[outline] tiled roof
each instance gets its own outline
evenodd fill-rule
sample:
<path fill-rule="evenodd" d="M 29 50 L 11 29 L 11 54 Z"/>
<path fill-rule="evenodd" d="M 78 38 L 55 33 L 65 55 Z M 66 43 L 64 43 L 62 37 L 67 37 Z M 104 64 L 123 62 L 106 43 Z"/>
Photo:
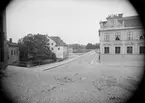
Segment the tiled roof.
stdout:
<path fill-rule="evenodd" d="M 51 38 L 56 44 L 56 46 L 67 46 L 66 43 L 63 42 L 60 37 L 56 36 L 51 36 L 48 38 Z"/>
<path fill-rule="evenodd" d="M 137 16 L 128 16 L 119 18 L 115 18 L 113 19 L 118 19 L 118 23 L 119 21 L 122 25 L 123 20 L 124 22 L 124 27 L 136 27 L 140 26 L 138 27 L 142 26 L 142 24 L 140 20 L 139 16 L 135 15 Z M 101 21 L 102 24 L 105 25 L 107 21 Z"/>
<path fill-rule="evenodd" d="M 133 27 L 142 26 L 142 25 L 138 16 L 132 16 L 128 17 L 124 17 L 123 19 L 124 21 L 124 26 L 127 27 Z"/>
<path fill-rule="evenodd" d="M 7 41 L 8 46 L 13 47 L 18 47 L 18 44 L 16 43 L 11 42 Z"/>

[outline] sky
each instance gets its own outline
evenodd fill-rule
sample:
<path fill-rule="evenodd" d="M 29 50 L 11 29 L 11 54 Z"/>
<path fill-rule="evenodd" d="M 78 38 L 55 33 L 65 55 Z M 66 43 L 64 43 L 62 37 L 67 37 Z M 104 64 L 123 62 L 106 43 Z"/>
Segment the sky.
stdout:
<path fill-rule="evenodd" d="M 113 14 L 123 13 L 123 16 L 130 16 L 137 15 L 136 11 L 135 10 L 129 2 L 125 0 L 13 0 L 7 7 L 6 11 L 7 39 L 12 38 L 13 42 L 17 42 L 20 38 L 22 38 L 28 34 L 29 33 L 35 34 L 38 33 L 42 34 L 46 34 L 49 36 L 59 36 L 65 43 L 69 44 L 78 43 L 84 45 L 88 43 L 99 43 L 99 38 L 98 31 L 100 28 L 99 22 L 105 20 L 108 15 Z"/>

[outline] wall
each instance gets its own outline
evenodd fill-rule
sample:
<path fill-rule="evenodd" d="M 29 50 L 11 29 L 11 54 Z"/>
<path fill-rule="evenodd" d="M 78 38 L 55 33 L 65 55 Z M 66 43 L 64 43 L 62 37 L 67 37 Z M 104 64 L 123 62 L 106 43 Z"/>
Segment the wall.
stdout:
<path fill-rule="evenodd" d="M 54 50 L 56 43 L 52 40 L 49 38 L 48 37 L 49 41 L 49 45 L 47 46 L 49 46 L 51 51 L 54 52 Z M 52 44 L 53 42 L 53 46 Z M 52 49 L 53 47 L 53 51 Z"/>
<path fill-rule="evenodd" d="M 116 62 L 120 61 L 118 62 L 131 61 L 143 61 L 144 59 L 144 55 L 128 55 L 130 54 L 126 55 L 113 55 L 109 54 L 111 55 L 101 55 L 100 58 L 101 62 Z"/>
<path fill-rule="evenodd" d="M 19 51 L 18 48 L 19 47 L 9 47 L 9 52 L 8 53 L 9 55 L 8 64 L 14 64 L 12 63 L 18 64 L 19 62 Z M 18 52 L 16 52 L 15 56 L 14 54 L 14 50 L 17 51 L 18 51 Z M 13 50 L 13 55 L 11 55 L 11 50 Z"/>
<path fill-rule="evenodd" d="M 64 59 L 68 58 L 69 54 L 69 52 L 68 47 L 63 47 L 63 57 Z"/>
<path fill-rule="evenodd" d="M 56 54 L 56 58 L 63 58 L 63 46 L 58 46 L 54 48 L 54 53 Z M 59 49 L 59 50 L 58 51 L 58 49 Z"/>

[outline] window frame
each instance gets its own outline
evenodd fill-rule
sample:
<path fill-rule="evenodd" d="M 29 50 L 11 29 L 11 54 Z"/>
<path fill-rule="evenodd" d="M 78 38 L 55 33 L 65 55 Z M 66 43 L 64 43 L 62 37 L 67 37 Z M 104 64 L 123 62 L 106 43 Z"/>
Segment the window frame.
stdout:
<path fill-rule="evenodd" d="M 141 46 L 139 47 L 139 54 L 145 54 L 144 48 L 145 49 L 145 46 Z M 142 50 L 141 50 L 141 47 L 142 47 Z M 142 52 L 143 51 L 143 52 Z"/>
<path fill-rule="evenodd" d="M 133 47 L 131 46 L 127 46 L 127 54 L 132 54 L 133 52 Z M 130 51 L 131 51 L 131 52 L 130 53 Z"/>
<path fill-rule="evenodd" d="M 144 40 L 145 38 L 145 36 L 144 31 L 141 31 L 141 33 L 139 37 L 139 40 Z M 142 38 L 141 39 L 141 37 L 142 37 Z"/>
<path fill-rule="evenodd" d="M 104 39 L 105 41 L 109 41 L 110 39 L 110 34 L 108 33 L 104 33 Z"/>
<path fill-rule="evenodd" d="M 115 54 L 121 54 L 121 47 L 117 46 L 119 47 L 115 47 Z M 119 52 L 118 53 L 117 48 L 119 48 Z"/>
<path fill-rule="evenodd" d="M 131 31 L 127 33 L 127 40 L 133 40 L 133 31 L 132 33 Z"/>
<path fill-rule="evenodd" d="M 104 54 L 109 54 L 109 47 L 104 47 Z"/>
<path fill-rule="evenodd" d="M 121 32 L 116 32 L 115 35 L 115 39 L 116 41 L 121 40 Z M 118 36 L 118 40 L 117 38 Z"/>
<path fill-rule="evenodd" d="M 13 50 L 11 50 L 11 55 L 13 55 Z"/>

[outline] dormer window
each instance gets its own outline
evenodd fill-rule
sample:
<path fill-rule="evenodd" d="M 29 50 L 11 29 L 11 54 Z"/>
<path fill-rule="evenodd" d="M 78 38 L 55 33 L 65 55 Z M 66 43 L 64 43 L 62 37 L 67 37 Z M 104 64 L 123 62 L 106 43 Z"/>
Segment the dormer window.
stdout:
<path fill-rule="evenodd" d="M 128 32 L 127 35 L 127 39 L 129 40 L 133 40 L 133 33 L 132 32 Z"/>
<path fill-rule="evenodd" d="M 120 32 L 116 32 L 115 36 L 115 40 L 120 40 Z"/>

